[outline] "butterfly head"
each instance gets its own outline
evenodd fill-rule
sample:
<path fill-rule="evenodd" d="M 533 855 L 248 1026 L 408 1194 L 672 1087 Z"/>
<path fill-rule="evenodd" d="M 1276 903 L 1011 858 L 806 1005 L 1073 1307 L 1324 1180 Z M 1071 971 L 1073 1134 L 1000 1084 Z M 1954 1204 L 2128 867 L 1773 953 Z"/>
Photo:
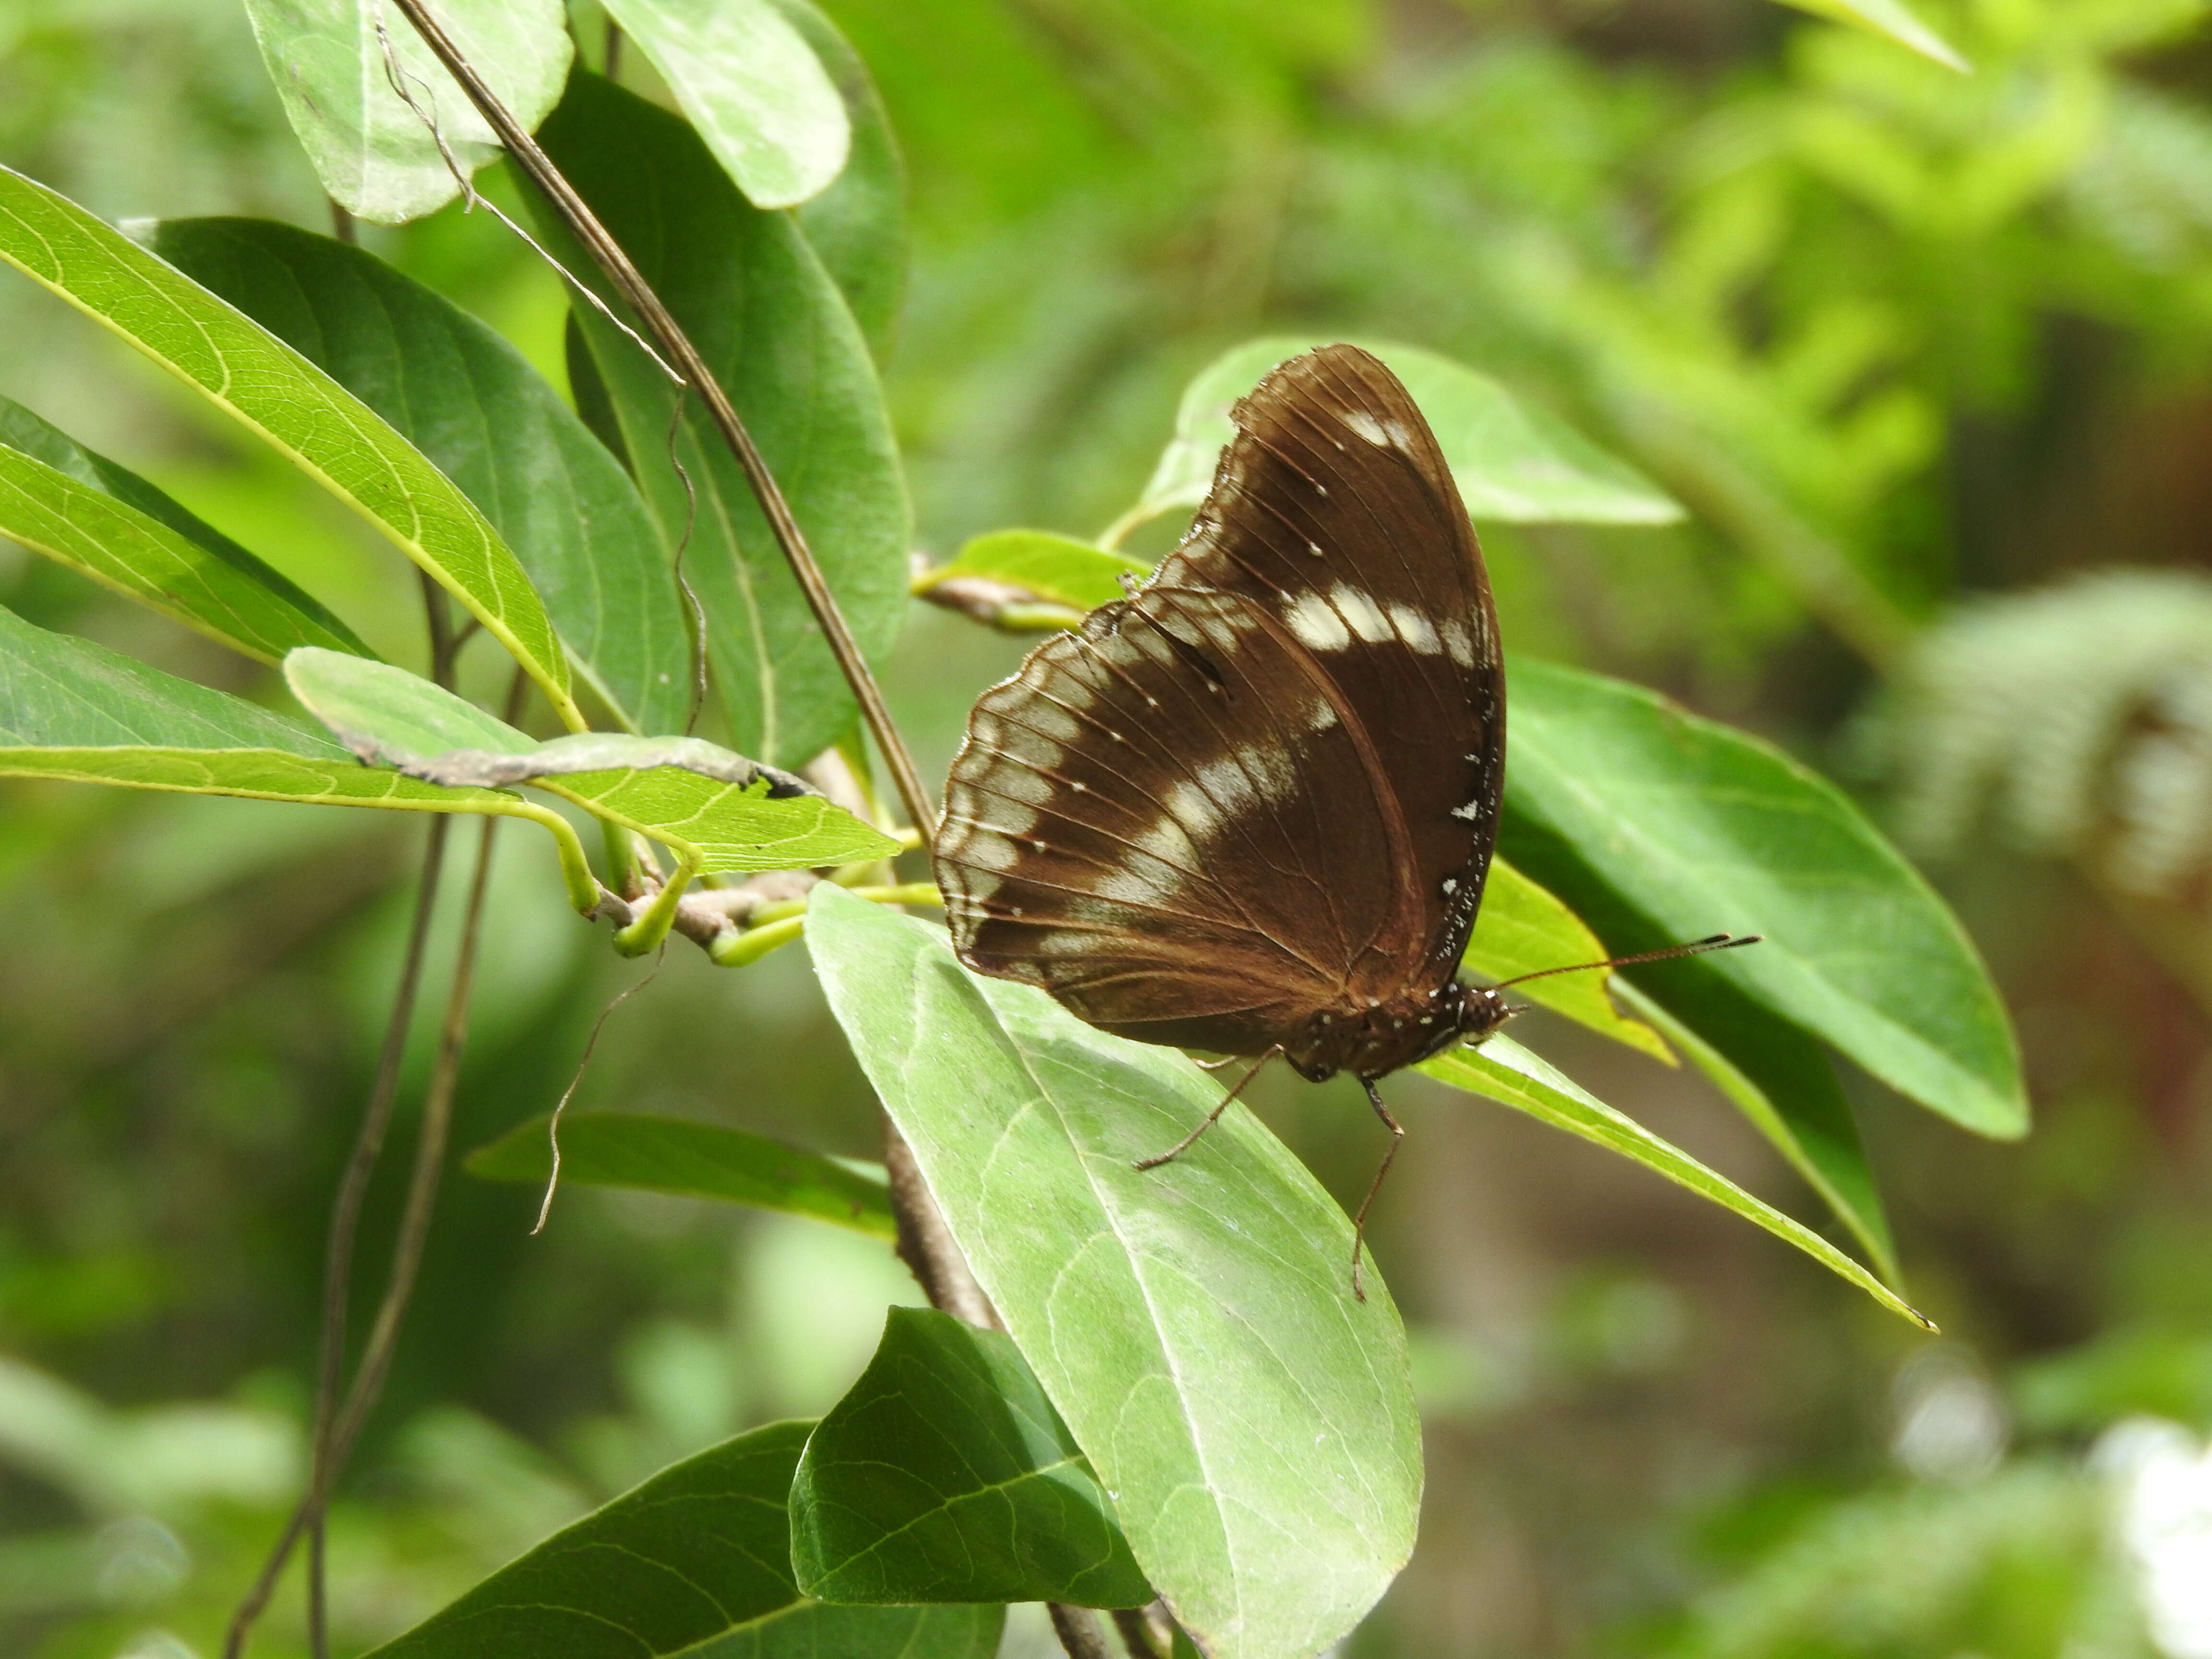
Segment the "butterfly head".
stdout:
<path fill-rule="evenodd" d="M 1491 1036 L 1513 1015 L 1526 1011 L 1526 1005 L 1509 1003 L 1498 988 L 1455 984 L 1446 994 L 1455 994 L 1456 1010 L 1455 1039 L 1468 1046 L 1477 1045 Z"/>

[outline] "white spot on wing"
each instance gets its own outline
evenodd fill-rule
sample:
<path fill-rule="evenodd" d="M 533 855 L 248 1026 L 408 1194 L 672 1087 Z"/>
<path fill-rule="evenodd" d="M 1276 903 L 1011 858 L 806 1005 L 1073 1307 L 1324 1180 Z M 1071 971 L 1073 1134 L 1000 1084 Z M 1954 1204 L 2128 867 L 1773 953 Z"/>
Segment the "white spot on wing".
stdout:
<path fill-rule="evenodd" d="M 1358 637 L 1367 643 L 1380 643 L 1394 635 L 1390 622 L 1370 596 L 1344 583 L 1336 584 L 1330 597 L 1334 607 Z"/>
<path fill-rule="evenodd" d="M 1437 634 L 1426 617 L 1410 605 L 1394 603 L 1389 609 L 1389 618 L 1398 635 L 1416 652 L 1425 654 L 1434 654 L 1441 648 Z"/>
<path fill-rule="evenodd" d="M 1020 764 L 1001 763 L 991 767 L 969 786 L 971 791 L 988 795 L 1000 795 L 1032 805 L 1048 805 L 1054 792 L 1052 782 L 1040 775 Z M 963 809 L 973 808 L 974 803 L 963 797 Z"/>
<path fill-rule="evenodd" d="M 1294 635 L 1310 650 L 1322 652 L 1339 650 L 1350 643 L 1352 636 L 1342 617 L 1319 595 L 1309 594 L 1302 596 L 1292 605 L 1285 620 Z"/>
<path fill-rule="evenodd" d="M 1442 638 L 1446 651 L 1453 662 L 1462 668 L 1472 668 L 1475 659 L 1472 635 L 1463 622 L 1455 618 L 1445 620 L 1442 629 Z"/>
<path fill-rule="evenodd" d="M 1382 424 L 1365 410 L 1353 410 L 1344 416 L 1345 424 L 1357 434 L 1374 445 L 1380 447 L 1387 445 L 1390 441 Z"/>
<path fill-rule="evenodd" d="M 1074 715 L 1049 700 L 1039 698 L 1031 701 L 1024 708 L 1025 724 L 1047 738 L 1064 744 L 1075 738 L 1081 730 L 1080 723 Z"/>
<path fill-rule="evenodd" d="M 1182 894 L 1184 884 L 1180 878 L 1163 879 L 1152 872 L 1159 866 L 1147 866 L 1144 871 L 1125 866 L 1097 883 L 1094 890 L 1102 897 L 1127 903 L 1158 906 L 1170 904 Z M 1161 872 L 1172 878 L 1174 872 Z"/>
<path fill-rule="evenodd" d="M 1185 825 L 1172 814 L 1173 802 L 1171 798 L 1170 816 L 1162 817 L 1131 839 L 1137 849 L 1164 861 L 1180 864 L 1196 864 L 1200 856 L 1195 842 Z"/>
<path fill-rule="evenodd" d="M 1061 674 L 1054 678 L 1049 695 L 1056 701 L 1078 712 L 1087 711 L 1097 700 L 1091 686 L 1071 674 Z"/>
<path fill-rule="evenodd" d="M 993 834 L 969 836 L 957 850 L 957 856 L 966 865 L 986 871 L 1004 872 L 1010 870 L 1018 859 L 1017 850 L 1012 843 Z M 988 826 L 975 826 L 988 830 Z"/>
<path fill-rule="evenodd" d="M 1480 800 L 1468 803 L 1450 810 L 1450 816 L 1455 818 L 1471 822 L 1480 817 L 1482 811 L 1482 804 Z"/>
<path fill-rule="evenodd" d="M 1221 825 L 1221 816 L 1213 799 L 1196 783 L 1185 781 L 1176 784 L 1169 792 L 1164 804 L 1167 813 L 1166 823 L 1177 826 L 1194 851 L 1196 842 L 1214 834 Z"/>

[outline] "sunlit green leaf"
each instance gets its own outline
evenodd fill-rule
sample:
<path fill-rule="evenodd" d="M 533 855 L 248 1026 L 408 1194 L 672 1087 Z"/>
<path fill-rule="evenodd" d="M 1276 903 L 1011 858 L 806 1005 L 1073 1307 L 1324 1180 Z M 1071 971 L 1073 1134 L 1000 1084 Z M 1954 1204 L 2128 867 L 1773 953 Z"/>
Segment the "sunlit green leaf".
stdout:
<path fill-rule="evenodd" d="M 608 13 L 659 71 L 679 106 L 726 173 L 757 208 L 790 208 L 819 194 L 846 164 L 851 136 L 844 101 L 806 40 L 771 0 L 603 0 Z"/>
<path fill-rule="evenodd" d="M 1350 1221 L 1293 1156 L 1239 1106 L 1172 1164 L 1146 1172 L 1133 1162 L 1171 1146 L 1221 1099 L 1221 1088 L 1179 1054 L 1114 1038 L 1073 1018 L 1039 990 L 970 975 L 954 960 L 944 933 L 823 884 L 814 890 L 807 936 L 830 1002 L 869 1078 L 907 1139 L 970 1265 L 1104 1486 L 1145 1576 L 1214 1659 L 1304 1659 L 1346 1633 L 1378 1597 L 1411 1552 L 1420 1487 L 1419 1444 L 1401 1323 L 1375 1274 L 1363 1304 L 1352 1293 Z"/>
<path fill-rule="evenodd" d="M 328 194 L 358 217 L 396 224 L 427 214 L 454 198 L 461 188 L 439 150 L 441 135 L 458 163 L 471 173 L 499 154 L 493 132 L 398 9 L 378 0 L 246 0 L 246 9 L 284 110 Z M 573 54 L 561 0 L 440 0 L 434 15 L 504 105 L 528 128 L 534 127 L 557 100 Z M 380 20 L 409 95 L 420 110 L 410 107 L 391 85 Z"/>
<path fill-rule="evenodd" d="M 1153 1599 L 1097 1478 L 1012 1340 L 933 1310 L 893 1307 L 871 1365 L 813 1432 L 794 1479 L 791 1498 L 793 1568 L 801 1589 L 825 1601 L 866 1604 L 1050 1601 L 1101 1607 L 1139 1607 Z"/>
<path fill-rule="evenodd" d="M 285 676 L 295 695 L 359 760 L 394 766 L 420 762 L 455 750 L 522 756 L 537 749 L 538 740 L 427 679 L 393 665 L 356 659 L 325 651 L 303 650 L 286 659 Z"/>
<path fill-rule="evenodd" d="M 1971 73 L 1971 67 L 1960 54 L 1899 0 L 1780 0 L 1784 3 L 1818 16 L 1856 27 L 1892 40 L 1941 64 L 1963 73 Z"/>
<path fill-rule="evenodd" d="M 585 724 L 569 696 L 565 659 L 550 620 L 521 566 L 482 514 L 416 449 L 362 403 L 283 342 L 133 241 L 46 187 L 0 167 L 0 255 L 104 325 L 281 451 L 342 500 L 359 509 L 471 611 L 530 673 L 568 725 Z"/>
<path fill-rule="evenodd" d="M 799 1594 L 791 1577 L 786 1506 L 793 1470 L 812 1425 L 787 1421 L 763 1427 L 677 1464 L 524 1554 L 405 1635 L 374 1650 L 373 1659 L 483 1659 L 536 1655 L 548 1659 L 993 1659 L 1004 1622 L 1002 1607 L 856 1607 L 823 1606 Z"/>
<path fill-rule="evenodd" d="M 896 450 L 866 343 L 839 291 L 790 215 L 750 208 L 681 120 L 598 77 L 579 73 L 539 138 L 693 337 L 779 481 L 866 656 L 879 662 L 893 644 L 907 600 L 909 520 Z M 802 764 L 849 728 L 855 708 L 848 690 L 735 461 L 692 399 L 670 452 L 673 388 L 634 342 L 593 311 L 577 313 L 647 498 L 671 547 L 684 544 L 684 568 L 709 618 L 709 653 L 734 745 L 775 764 Z M 544 234 L 566 247 L 562 233 L 549 222 Z"/>
<path fill-rule="evenodd" d="M 1893 1285 L 1901 1279 L 1883 1206 L 1851 1111 L 1821 1045 L 1708 973 L 1672 976 L 1664 988 L 1665 1002 L 1621 979 L 1614 988 L 1624 1003 L 1656 1025 L 1772 1144 L 1851 1231 L 1878 1273 Z"/>
<path fill-rule="evenodd" d="M 358 757 L 442 784 L 504 785 L 526 781 L 573 801 L 595 815 L 663 842 L 708 872 L 811 868 L 894 856 L 899 844 L 792 778 L 704 740 L 581 732 L 542 744 L 419 676 L 387 665 L 308 648 L 287 656 L 285 672 L 296 696 Z"/>
<path fill-rule="evenodd" d="M 568 648 L 622 720 L 644 732 L 680 729 L 692 691 L 684 623 L 668 559 L 634 483 L 546 382 L 501 337 L 442 297 L 361 249 L 265 219 L 161 221 L 143 234 L 154 252 L 285 341 L 385 418 L 468 495 L 515 552 Z"/>
<path fill-rule="evenodd" d="M 884 1238 L 894 1237 L 896 1229 L 883 1176 L 744 1131 L 676 1118 L 629 1113 L 581 1113 L 564 1117 L 559 1129 L 561 1182 L 614 1187 L 728 1202 L 807 1216 Z M 467 1158 L 468 1172 L 485 1179 L 543 1184 L 553 1172 L 549 1116 L 529 1120 Z"/>
<path fill-rule="evenodd" d="M 70 567 L 247 655 L 273 663 L 294 646 L 311 645 L 365 654 L 368 649 L 348 628 L 283 576 L 127 470 L 81 447 L 19 405 L 0 398 L 0 533 Z"/>
<path fill-rule="evenodd" d="M 1473 935 L 1463 959 L 1465 965 L 1493 982 L 1547 969 L 1604 961 L 1609 954 L 1601 941 L 1563 902 L 1501 858 L 1492 858 Z M 1649 1026 L 1620 1014 L 1609 997 L 1610 969 L 1588 973 L 1556 975 L 1514 988 L 1513 995 L 1542 1006 L 1667 1063 L 1675 1063 L 1664 1042 Z"/>
<path fill-rule="evenodd" d="M 865 63 L 828 17 L 808 0 L 775 0 L 779 9 L 807 42 L 842 95 L 853 135 L 847 165 L 829 186 L 798 209 L 799 227 L 843 295 L 879 363 L 889 356 L 905 286 L 908 240 L 905 169 L 890 118 Z"/>
<path fill-rule="evenodd" d="M 1971 1130 L 2006 1138 L 2023 1133 L 2028 1119 L 2016 1048 L 2002 1005 L 1964 929 L 1923 879 L 1832 784 L 1753 737 L 1692 716 L 1644 689 L 1533 660 L 1516 659 L 1509 673 L 1512 734 L 1502 845 L 1516 865 L 1606 930 L 1606 942 L 1624 953 L 1724 932 L 1764 935 L 1764 944 L 1705 958 L 1710 971 L 1775 1013 L 1829 1042 L 1888 1085 Z M 1620 931 L 1596 915 L 1608 894 L 1634 921 Z"/>
<path fill-rule="evenodd" d="M 422 811 L 519 812 L 526 805 L 513 795 L 483 788 L 447 788 L 366 767 L 322 733 L 234 696 L 189 683 L 84 641 L 42 630 L 0 608 L 0 775 L 47 777 L 205 793 Z"/>
<path fill-rule="evenodd" d="M 1668 1179 L 1759 1225 L 1806 1253 L 1885 1305 L 1926 1328 L 1930 1322 L 1871 1273 L 1810 1230 L 1770 1206 L 1591 1095 L 1546 1062 L 1504 1036 L 1494 1036 L 1479 1048 L 1460 1048 L 1422 1063 L 1418 1069 L 1442 1082 L 1485 1096 L 1646 1165 Z"/>
<path fill-rule="evenodd" d="M 1149 567 L 1092 544 L 1048 532 L 1008 529 L 971 538 L 951 562 L 928 572 L 916 585 L 921 589 L 964 578 L 977 578 L 1020 589 L 1037 599 L 1078 613 L 1125 598 L 1122 578 L 1148 575 Z"/>
<path fill-rule="evenodd" d="M 1650 481 L 1545 411 L 1515 399 L 1500 384 L 1457 362 L 1416 347 L 1358 338 L 1352 341 L 1381 358 L 1406 384 L 1437 438 L 1471 518 L 1510 522 L 1669 523 L 1681 519 L 1682 509 Z M 1200 504 L 1212 482 L 1219 452 L 1233 434 L 1229 410 L 1279 362 L 1341 337 L 1267 337 L 1235 348 L 1200 372 L 1183 393 L 1174 435 L 1158 462 L 1133 520 Z"/>

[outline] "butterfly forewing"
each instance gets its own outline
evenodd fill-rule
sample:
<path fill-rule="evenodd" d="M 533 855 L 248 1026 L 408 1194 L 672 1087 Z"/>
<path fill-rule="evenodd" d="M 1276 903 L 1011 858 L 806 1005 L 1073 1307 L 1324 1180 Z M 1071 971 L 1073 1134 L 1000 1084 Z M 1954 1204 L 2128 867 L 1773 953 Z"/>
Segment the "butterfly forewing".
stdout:
<path fill-rule="evenodd" d="M 1447 981 L 1467 939 L 1494 836 L 1503 763 L 1502 678 L 1489 594 L 1473 536 L 1443 457 L 1409 395 L 1378 362 L 1352 347 L 1328 347 L 1281 367 L 1233 411 L 1238 429 L 1189 538 L 1133 599 L 1095 611 L 1079 632 L 1050 640 L 980 701 L 951 775 L 936 861 L 960 954 L 975 969 L 1042 986 L 1085 1020 L 1133 1037 L 1228 1052 L 1261 1054 L 1323 1013 L 1367 1009 Z"/>
<path fill-rule="evenodd" d="M 1183 544 L 1164 562 L 1156 580 L 1249 593 L 1272 607 L 1342 688 L 1389 761 L 1391 786 L 1414 843 L 1414 876 L 1439 908 L 1419 966 L 1425 973 L 1464 951 L 1494 839 L 1504 774 L 1504 682 L 1494 609 L 1475 538 L 1440 447 L 1409 393 L 1382 363 L 1355 347 L 1332 345 L 1284 363 L 1231 411 L 1238 434 L 1224 450 L 1212 489 Z"/>

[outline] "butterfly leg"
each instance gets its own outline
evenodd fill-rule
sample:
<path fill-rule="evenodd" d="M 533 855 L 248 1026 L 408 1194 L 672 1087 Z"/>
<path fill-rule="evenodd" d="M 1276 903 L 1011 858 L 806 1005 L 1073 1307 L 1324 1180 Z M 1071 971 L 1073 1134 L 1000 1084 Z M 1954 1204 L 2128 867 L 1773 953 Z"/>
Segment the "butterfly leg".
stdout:
<path fill-rule="evenodd" d="M 1283 1052 L 1279 1043 L 1260 1056 L 1244 1075 L 1197 1127 L 1165 1152 L 1134 1162 L 1134 1167 L 1141 1171 L 1156 1168 L 1172 1161 L 1185 1151 L 1213 1125 L 1268 1061 Z"/>
<path fill-rule="evenodd" d="M 1363 1303 L 1366 1300 L 1360 1276 L 1364 1223 L 1370 1209 L 1391 1167 L 1406 1133 L 1383 1103 L 1371 1079 L 1362 1078 L 1362 1083 L 1375 1113 L 1393 1137 L 1355 1218 L 1355 1240 L 1352 1267 L 1352 1286 L 1356 1298 Z"/>

